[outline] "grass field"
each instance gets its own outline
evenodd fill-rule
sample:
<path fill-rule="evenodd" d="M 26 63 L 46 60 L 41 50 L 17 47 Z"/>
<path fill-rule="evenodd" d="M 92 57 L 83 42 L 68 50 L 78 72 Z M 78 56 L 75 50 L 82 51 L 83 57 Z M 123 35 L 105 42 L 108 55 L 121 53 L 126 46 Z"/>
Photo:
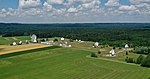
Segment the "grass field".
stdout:
<path fill-rule="evenodd" d="M 28 36 L 22 36 L 10 37 L 1 37 L 0 35 L 0 45 L 8 45 L 12 43 L 12 42 L 16 42 L 28 40 L 30 40 L 32 39 Z"/>
<path fill-rule="evenodd" d="M 30 50 L 31 53 L 24 54 L 20 55 L 12 56 L 13 57 L 0 58 L 0 79 L 147 79 L 150 75 L 150 69 L 141 67 L 137 65 L 124 63 L 123 62 L 109 59 L 101 58 L 97 59 L 93 58 L 89 58 L 85 56 L 90 55 L 88 54 L 92 53 L 92 51 L 88 51 L 77 48 L 60 48 L 51 47 L 44 49 L 39 49 L 42 51 Z M 26 52 L 30 52 L 28 51 L 23 51 Z"/>
<path fill-rule="evenodd" d="M 52 46 L 37 44 L 30 44 L 18 46 L 8 46 L 8 44 L 14 41 L 17 41 L 15 42 L 21 41 L 30 40 L 30 37 L 26 36 L 21 36 L 17 37 L 10 37 L 4 38 L 6 37 L 0 37 L 0 54 L 4 54 L 0 56 L 0 79 L 147 79 L 150 75 L 150 69 L 141 67 L 135 64 L 129 64 L 124 62 L 125 57 L 125 52 L 120 53 L 115 57 L 108 57 L 104 56 L 112 49 L 112 47 L 108 47 L 102 48 L 101 47 L 97 48 L 92 48 L 93 42 L 86 42 L 82 43 L 76 42 L 71 42 L 70 43 L 68 39 L 65 40 L 69 42 L 68 43 L 72 45 L 72 48 L 61 48 L 56 46 Z M 96 53 L 100 48 L 103 56 L 98 58 L 92 58 L 86 56 L 89 56 L 92 52 Z M 137 58 L 139 55 L 133 53 L 129 53 L 129 57 Z M 124 50 L 122 49 L 116 48 L 116 52 L 119 51 Z M 49 40 L 53 40 L 56 38 L 49 38 Z M 55 44 L 59 46 L 59 42 Z M 55 37 L 59 40 L 60 42 L 60 38 Z"/>
<path fill-rule="evenodd" d="M 1 54 L 5 54 L 9 53 L 21 51 L 34 49 L 46 47 L 50 46 L 50 45 L 36 44 L 27 44 L 23 45 L 12 46 L 6 45 L 0 45 L 0 56 Z"/>

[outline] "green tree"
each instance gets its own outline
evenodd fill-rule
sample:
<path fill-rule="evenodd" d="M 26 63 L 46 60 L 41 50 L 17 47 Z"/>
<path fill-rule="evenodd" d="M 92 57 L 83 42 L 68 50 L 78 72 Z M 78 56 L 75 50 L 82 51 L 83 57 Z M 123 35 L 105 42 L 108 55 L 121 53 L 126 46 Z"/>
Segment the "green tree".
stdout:
<path fill-rule="evenodd" d="M 141 64 L 141 66 L 146 67 L 150 67 L 150 54 L 147 55 L 147 56 Z"/>
<path fill-rule="evenodd" d="M 128 52 L 126 50 L 126 55 L 128 55 Z"/>
<path fill-rule="evenodd" d="M 126 57 L 125 61 L 128 63 L 135 63 L 134 59 L 132 58 Z"/>
<path fill-rule="evenodd" d="M 113 49 L 116 49 L 116 47 L 113 47 Z"/>
<path fill-rule="evenodd" d="M 98 54 L 101 54 L 101 51 L 99 49 Z"/>
<path fill-rule="evenodd" d="M 43 39 L 40 40 L 41 42 L 45 42 L 45 40 Z"/>
<path fill-rule="evenodd" d="M 52 41 L 57 42 L 58 42 L 58 39 L 55 39 Z"/>
<path fill-rule="evenodd" d="M 144 57 L 145 56 L 141 55 L 137 58 L 136 63 L 137 64 L 141 64 L 143 62 L 144 58 Z"/>
<path fill-rule="evenodd" d="M 73 39 L 69 39 L 70 42 L 73 42 Z"/>
<path fill-rule="evenodd" d="M 135 49 L 135 53 L 142 54 L 148 54 L 149 52 L 148 47 L 136 47 Z"/>
<path fill-rule="evenodd" d="M 148 52 L 150 55 L 150 48 L 148 48 Z"/>
<path fill-rule="evenodd" d="M 95 53 L 91 53 L 91 57 L 97 57 L 97 55 Z"/>
<path fill-rule="evenodd" d="M 48 37 L 47 39 L 46 37 L 45 41 L 49 41 Z"/>

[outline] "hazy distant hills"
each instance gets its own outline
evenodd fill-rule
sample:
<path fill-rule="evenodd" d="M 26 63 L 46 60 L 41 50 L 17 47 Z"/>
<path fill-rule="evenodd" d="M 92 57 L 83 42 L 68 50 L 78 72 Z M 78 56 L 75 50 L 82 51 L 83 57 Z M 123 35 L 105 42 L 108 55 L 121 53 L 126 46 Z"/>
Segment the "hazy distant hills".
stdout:
<path fill-rule="evenodd" d="M 119 28 L 120 27 L 124 27 L 128 28 L 131 27 L 129 28 L 133 27 L 132 28 L 136 27 L 143 28 L 150 28 L 150 23 L 61 23 L 47 24 L 28 24 L 14 23 L 0 23 L 0 27 L 2 28 L 2 27 L 6 28 L 4 27 L 15 27 L 16 29 L 16 26 L 22 27 L 26 26 L 27 27 L 88 27 L 93 28 L 94 27 L 103 28 L 106 27 L 104 28 L 110 27 L 114 27 L 112 28 L 116 27 Z"/>

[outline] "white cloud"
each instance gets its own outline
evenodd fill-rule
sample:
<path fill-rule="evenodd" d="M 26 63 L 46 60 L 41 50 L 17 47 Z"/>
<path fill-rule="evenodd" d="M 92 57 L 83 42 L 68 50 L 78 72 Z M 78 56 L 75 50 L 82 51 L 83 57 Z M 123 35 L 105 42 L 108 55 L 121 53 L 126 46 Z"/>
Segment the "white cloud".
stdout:
<path fill-rule="evenodd" d="M 146 3 L 150 3 L 150 0 L 128 0 L 132 3 L 135 4 Z"/>
<path fill-rule="evenodd" d="M 13 8 L 8 8 L 8 11 L 12 12 L 15 11 Z"/>
<path fill-rule="evenodd" d="M 41 1 L 39 0 L 19 0 L 19 8 L 32 8 L 37 7 L 41 5 Z"/>
<path fill-rule="evenodd" d="M 85 3 L 81 5 L 82 7 L 88 9 L 95 8 L 99 8 L 99 6 L 101 2 L 99 1 L 95 0 L 89 3 Z"/>
<path fill-rule="evenodd" d="M 62 9 L 64 8 L 60 9 L 56 9 L 55 11 L 55 14 L 61 15 L 65 13 L 66 11 L 66 9 Z"/>
<path fill-rule="evenodd" d="M 64 5 L 70 5 L 74 3 L 74 0 L 67 0 L 65 4 L 64 2 Z"/>
<path fill-rule="evenodd" d="M 18 17 L 24 18 L 28 18 L 39 17 L 42 15 L 44 15 L 44 11 L 36 8 L 31 8 L 27 10 L 18 10 L 17 13 Z"/>
<path fill-rule="evenodd" d="M 150 14 L 150 0 L 129 0 L 133 5 L 137 7 L 138 11 L 136 11 L 140 14 Z"/>
<path fill-rule="evenodd" d="M 149 7 L 150 5 L 147 3 L 143 3 L 139 4 L 135 5 L 135 6 L 140 7 Z"/>
<path fill-rule="evenodd" d="M 44 12 L 43 11 L 33 8 L 30 10 L 29 11 L 29 15 L 40 15 Z"/>
<path fill-rule="evenodd" d="M 7 10 L 5 9 L 1 9 L 0 13 L 0 17 L 6 17 Z"/>
<path fill-rule="evenodd" d="M 5 8 L 0 10 L 0 17 L 1 17 L 13 18 L 20 19 L 17 17 L 21 17 L 20 20 L 24 19 L 27 21 L 31 20 L 30 21 L 34 20 L 34 19 L 38 21 L 39 20 L 34 18 L 39 18 L 40 21 L 45 21 L 45 18 L 47 19 L 46 21 L 65 21 L 77 21 L 81 19 L 85 18 L 85 21 L 88 21 L 86 20 L 89 16 L 89 19 L 87 20 L 91 21 L 96 20 L 96 18 L 103 21 L 103 19 L 99 19 L 99 17 L 103 17 L 103 18 L 107 17 L 108 19 L 113 16 L 116 16 L 125 15 L 125 16 L 137 14 L 141 16 L 150 14 L 150 6 L 149 2 L 150 0 L 129 0 L 133 2 L 132 3 L 131 5 L 121 5 L 123 4 L 119 3 L 119 0 L 107 0 L 109 1 L 105 4 L 106 6 L 104 7 L 100 7 L 101 1 L 102 0 L 48 0 L 43 3 L 39 0 L 19 0 L 19 5 L 18 9 L 9 8 Z M 80 17 L 73 20 L 76 16 L 78 16 Z M 107 6 L 111 6 L 109 7 L 105 7 Z M 64 19 L 69 18 L 66 20 Z M 115 19 L 117 17 L 113 18 Z M 11 18 L 10 20 L 12 20 Z M 120 20 L 122 20 L 121 18 Z"/>
<path fill-rule="evenodd" d="M 76 5 L 89 4 L 93 2 L 100 2 L 100 0 L 66 0 L 65 5 L 78 4 Z"/>
<path fill-rule="evenodd" d="M 104 5 L 107 6 L 120 6 L 119 0 L 108 0 L 108 2 Z"/>
<path fill-rule="evenodd" d="M 136 10 L 137 8 L 133 5 L 127 6 L 129 5 L 123 5 L 119 7 L 119 10 L 130 11 Z"/>
<path fill-rule="evenodd" d="M 7 12 L 6 9 L 3 8 L 1 11 L 2 13 L 6 13 Z"/>
<path fill-rule="evenodd" d="M 12 16 L 12 17 L 16 16 L 17 13 L 15 12 L 17 11 L 11 8 L 7 8 L 9 9 L 1 9 L 0 13 L 0 17 L 7 17 Z"/>
<path fill-rule="evenodd" d="M 74 2 L 80 4 L 89 3 L 93 1 L 94 0 L 74 0 Z"/>
<path fill-rule="evenodd" d="M 78 12 L 77 8 L 70 8 L 69 7 L 68 12 L 73 13 Z"/>
<path fill-rule="evenodd" d="M 50 4 L 63 4 L 64 0 L 48 0 L 46 1 Z"/>
<path fill-rule="evenodd" d="M 53 5 L 51 5 L 46 2 L 42 5 L 45 7 L 43 8 L 47 10 L 45 11 L 51 11 L 53 7 L 51 6 Z"/>

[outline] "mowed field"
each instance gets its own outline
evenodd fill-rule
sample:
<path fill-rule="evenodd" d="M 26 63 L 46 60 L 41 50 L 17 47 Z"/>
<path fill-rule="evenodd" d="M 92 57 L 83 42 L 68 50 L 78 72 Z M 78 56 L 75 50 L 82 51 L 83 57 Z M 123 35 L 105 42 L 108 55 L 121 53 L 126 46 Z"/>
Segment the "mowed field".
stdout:
<path fill-rule="evenodd" d="M 27 51 L 23 51 L 23 52 L 27 52 L 26 54 L 18 55 L 10 57 L 8 57 L 0 58 L 0 79 L 148 79 L 148 78 L 150 75 L 150 69 L 141 67 L 137 65 L 124 63 L 120 61 L 118 62 L 113 60 L 107 59 L 101 59 L 89 58 L 86 56 L 93 52 L 92 51 L 88 51 L 77 48 L 62 48 L 54 46 L 50 46 L 52 47 L 42 48 L 41 48 L 39 52 L 38 49 L 34 50 Z"/>
<path fill-rule="evenodd" d="M 10 37 L 4 37 L 0 36 L 0 45 L 9 45 L 13 42 L 17 42 L 21 41 L 25 42 L 25 40 L 31 40 L 30 36 L 22 36 Z"/>
<path fill-rule="evenodd" d="M 3 54 L 11 53 L 21 51 L 34 49 L 46 47 L 50 46 L 50 45 L 36 44 L 26 44 L 24 45 L 11 46 L 7 45 L 0 45 L 0 55 Z"/>
<path fill-rule="evenodd" d="M 11 53 L 21 51 L 35 49 L 40 48 L 47 47 L 50 45 L 36 44 L 26 44 L 14 46 L 10 46 L 9 44 L 11 44 L 13 42 L 17 42 L 21 41 L 25 42 L 26 40 L 30 41 L 31 40 L 30 36 L 23 36 L 9 37 L 4 37 L 0 36 L 0 55 L 3 54 Z"/>

